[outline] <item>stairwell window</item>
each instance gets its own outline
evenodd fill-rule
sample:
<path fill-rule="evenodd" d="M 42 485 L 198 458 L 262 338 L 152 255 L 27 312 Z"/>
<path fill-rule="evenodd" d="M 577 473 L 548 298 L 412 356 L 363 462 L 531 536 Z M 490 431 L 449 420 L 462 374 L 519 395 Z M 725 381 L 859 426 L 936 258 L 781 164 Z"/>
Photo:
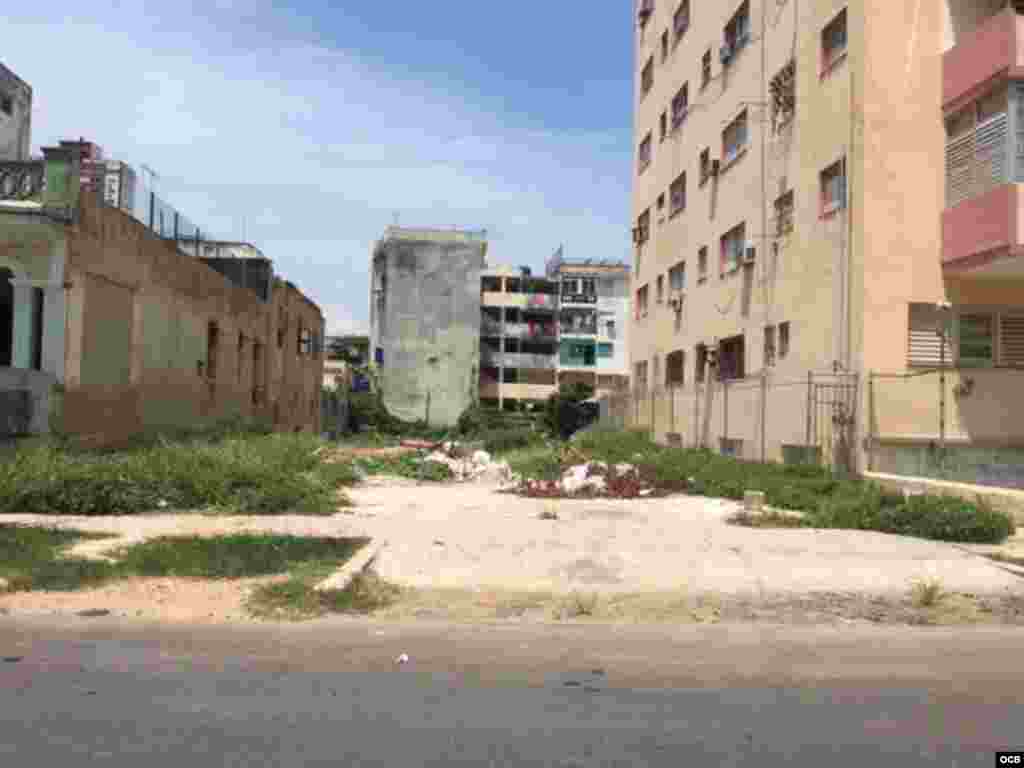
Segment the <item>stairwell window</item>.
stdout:
<path fill-rule="evenodd" d="M 642 361 L 634 363 L 634 379 L 636 391 L 641 393 L 647 391 L 647 361 Z"/>
<path fill-rule="evenodd" d="M 701 88 L 702 90 L 708 86 L 712 78 L 712 57 L 711 50 L 709 49 L 705 51 L 702 57 L 702 71 Z"/>
<path fill-rule="evenodd" d="M 690 0 L 681 0 L 678 7 L 674 13 L 673 20 L 674 43 L 678 44 L 689 28 L 690 20 Z"/>
<path fill-rule="evenodd" d="M 649 286 L 646 284 L 637 290 L 636 296 L 635 319 L 639 320 L 640 319 L 647 316 L 648 308 L 648 292 Z"/>
<path fill-rule="evenodd" d="M 748 0 L 744 1 L 725 27 L 724 34 L 725 43 L 732 51 L 734 57 L 750 40 L 750 13 Z"/>
<path fill-rule="evenodd" d="M 773 325 L 769 325 L 764 328 L 764 336 L 763 363 L 766 368 L 774 365 L 776 358 L 776 327 Z"/>
<path fill-rule="evenodd" d="M 727 166 L 736 160 L 747 146 L 748 138 L 748 124 L 747 111 L 745 108 L 726 128 L 722 135 L 723 157 L 723 166 Z"/>
<path fill-rule="evenodd" d="M 777 132 L 790 123 L 795 115 L 796 101 L 795 80 L 795 61 L 791 59 L 772 79 L 770 84 L 772 125 L 773 132 Z"/>
<path fill-rule="evenodd" d="M 746 233 L 745 222 L 730 230 L 721 238 L 720 249 L 720 273 L 722 277 L 737 270 L 740 264 L 744 247 L 746 242 Z"/>
<path fill-rule="evenodd" d="M 668 129 L 667 112 L 663 111 L 660 116 L 659 123 L 659 141 L 664 141 L 667 135 Z"/>
<path fill-rule="evenodd" d="M 779 323 L 778 330 L 778 358 L 783 359 L 788 356 L 790 348 L 790 321 Z"/>
<path fill-rule="evenodd" d="M 847 50 L 847 14 L 845 8 L 835 18 L 826 25 L 822 32 L 821 49 L 821 70 L 822 76 L 827 74 L 845 57 Z"/>
<path fill-rule="evenodd" d="M 664 300 L 664 275 L 659 275 L 656 280 L 656 303 L 661 304 Z"/>
<path fill-rule="evenodd" d="M 698 252 L 698 284 L 707 281 L 708 263 L 708 250 L 707 246 L 702 246 Z"/>
<path fill-rule="evenodd" d="M 672 130 L 675 131 L 685 120 L 689 109 L 688 88 L 688 82 L 684 82 L 673 98 L 671 103 L 672 117 Z"/>
<path fill-rule="evenodd" d="M 638 175 L 642 174 L 650 164 L 652 159 L 652 136 L 650 131 L 641 142 L 638 148 Z"/>
<path fill-rule="evenodd" d="M 669 52 L 669 34 L 668 29 L 662 32 L 661 41 L 661 60 L 663 64 L 667 60 Z"/>
<path fill-rule="evenodd" d="M 699 158 L 699 186 L 703 186 L 707 182 L 711 175 L 711 168 L 710 149 L 706 148 L 701 151 Z"/>
<path fill-rule="evenodd" d="M 669 213 L 670 217 L 674 216 L 686 209 L 686 174 L 684 170 L 670 185 L 670 208 Z"/>
<path fill-rule="evenodd" d="M 845 158 L 842 158 L 821 172 L 820 180 L 821 192 L 821 217 L 827 217 L 844 208 L 846 203 Z"/>
<path fill-rule="evenodd" d="M 682 292 L 685 288 L 685 261 L 681 261 L 674 266 L 669 270 L 669 283 L 670 291 L 675 292 Z"/>
<path fill-rule="evenodd" d="M 651 56 L 641 71 L 641 100 L 652 89 L 654 82 L 654 63 L 653 56 Z"/>

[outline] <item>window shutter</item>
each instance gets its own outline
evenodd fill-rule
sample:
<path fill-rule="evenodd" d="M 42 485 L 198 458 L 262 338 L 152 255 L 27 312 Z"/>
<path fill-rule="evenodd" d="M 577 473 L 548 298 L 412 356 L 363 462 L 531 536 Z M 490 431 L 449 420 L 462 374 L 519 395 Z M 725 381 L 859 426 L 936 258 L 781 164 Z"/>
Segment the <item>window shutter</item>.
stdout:
<path fill-rule="evenodd" d="M 975 152 L 975 135 L 972 131 L 963 136 L 947 141 L 946 150 L 946 207 L 951 207 L 970 197 L 971 193 L 971 174 L 972 162 Z"/>
<path fill-rule="evenodd" d="M 911 303 L 909 309 L 908 367 L 940 367 L 943 358 L 942 341 L 937 331 L 939 320 L 939 310 L 932 305 Z M 952 343 L 952 332 L 946 336 L 945 363 L 947 367 L 952 366 L 954 362 Z"/>
<path fill-rule="evenodd" d="M 1000 364 L 1004 366 L 1024 367 L 1024 315 L 1003 315 L 1000 321 Z"/>
<path fill-rule="evenodd" d="M 976 133 L 977 181 L 979 191 L 986 191 L 994 187 L 1008 182 L 1008 165 L 1007 114 L 1004 112 L 979 123 Z"/>

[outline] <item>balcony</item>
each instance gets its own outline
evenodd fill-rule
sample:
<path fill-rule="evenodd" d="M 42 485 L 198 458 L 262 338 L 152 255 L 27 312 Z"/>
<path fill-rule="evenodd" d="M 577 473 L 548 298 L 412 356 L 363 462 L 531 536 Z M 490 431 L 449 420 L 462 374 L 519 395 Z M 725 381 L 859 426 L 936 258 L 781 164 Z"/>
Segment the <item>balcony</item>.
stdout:
<path fill-rule="evenodd" d="M 481 334 L 485 336 L 492 336 L 496 337 L 500 336 L 502 330 L 500 321 L 484 318 L 481 322 Z"/>
<path fill-rule="evenodd" d="M 596 305 L 598 300 L 596 294 L 563 294 L 561 298 L 561 304 L 564 306 L 570 305 L 591 306 Z"/>
<path fill-rule="evenodd" d="M 557 327 L 552 323 L 528 323 L 507 323 L 505 326 L 505 336 L 510 338 L 531 339 L 553 339 L 557 338 Z"/>
<path fill-rule="evenodd" d="M 1004 184 L 944 211 L 942 217 L 943 252 L 942 256 L 943 268 L 948 273 L 956 273 L 974 277 L 1024 277 L 1024 185 Z"/>
<path fill-rule="evenodd" d="M 557 365 L 557 356 L 553 353 L 548 355 L 525 353 L 513 353 L 509 352 L 503 353 L 485 348 L 481 350 L 481 365 L 491 367 L 518 368 L 525 369 L 554 370 Z"/>
<path fill-rule="evenodd" d="M 964 35 L 962 40 L 943 55 L 943 107 L 949 108 L 968 98 L 982 86 L 994 78 L 1014 79 L 1024 77 L 1024 16 L 1017 13 L 1010 7 L 986 19 L 974 29 Z"/>
<path fill-rule="evenodd" d="M 490 291 L 482 291 L 481 299 L 483 306 L 524 308 L 547 311 L 554 311 L 558 305 L 558 297 L 551 294 L 502 292 Z"/>

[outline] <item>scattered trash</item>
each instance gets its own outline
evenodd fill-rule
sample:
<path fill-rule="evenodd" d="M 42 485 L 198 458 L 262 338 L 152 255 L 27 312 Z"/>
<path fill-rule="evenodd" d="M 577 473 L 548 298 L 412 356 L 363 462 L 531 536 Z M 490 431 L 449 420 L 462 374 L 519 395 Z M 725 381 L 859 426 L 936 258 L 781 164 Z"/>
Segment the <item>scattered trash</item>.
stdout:
<path fill-rule="evenodd" d="M 401 653 L 396 660 L 396 664 L 402 665 L 408 663 L 410 659 L 407 653 Z"/>
<path fill-rule="evenodd" d="M 509 482 L 512 478 L 511 468 L 507 462 L 495 462 L 488 452 L 478 449 L 470 455 L 465 447 L 458 442 L 446 441 L 441 446 L 439 450 L 435 450 L 426 457 L 425 461 L 443 464 L 451 470 L 455 480 L 459 482 L 474 481 L 483 483 L 500 484 Z"/>

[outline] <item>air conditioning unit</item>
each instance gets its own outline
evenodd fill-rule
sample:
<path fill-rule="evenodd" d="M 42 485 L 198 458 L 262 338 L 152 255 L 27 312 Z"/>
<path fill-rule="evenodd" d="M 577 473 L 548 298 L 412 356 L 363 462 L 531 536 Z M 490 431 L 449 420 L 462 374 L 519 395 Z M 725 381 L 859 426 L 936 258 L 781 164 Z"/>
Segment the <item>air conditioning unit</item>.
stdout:
<path fill-rule="evenodd" d="M 756 252 L 756 245 L 748 242 L 744 248 L 743 257 L 743 262 L 746 264 L 752 264 L 755 262 Z"/>
<path fill-rule="evenodd" d="M 717 176 L 720 170 L 721 162 L 719 159 L 712 159 L 710 166 L 710 176 Z"/>
<path fill-rule="evenodd" d="M 720 47 L 720 60 L 721 64 L 726 65 L 729 63 L 733 55 L 733 48 L 732 44 L 727 42 Z"/>

